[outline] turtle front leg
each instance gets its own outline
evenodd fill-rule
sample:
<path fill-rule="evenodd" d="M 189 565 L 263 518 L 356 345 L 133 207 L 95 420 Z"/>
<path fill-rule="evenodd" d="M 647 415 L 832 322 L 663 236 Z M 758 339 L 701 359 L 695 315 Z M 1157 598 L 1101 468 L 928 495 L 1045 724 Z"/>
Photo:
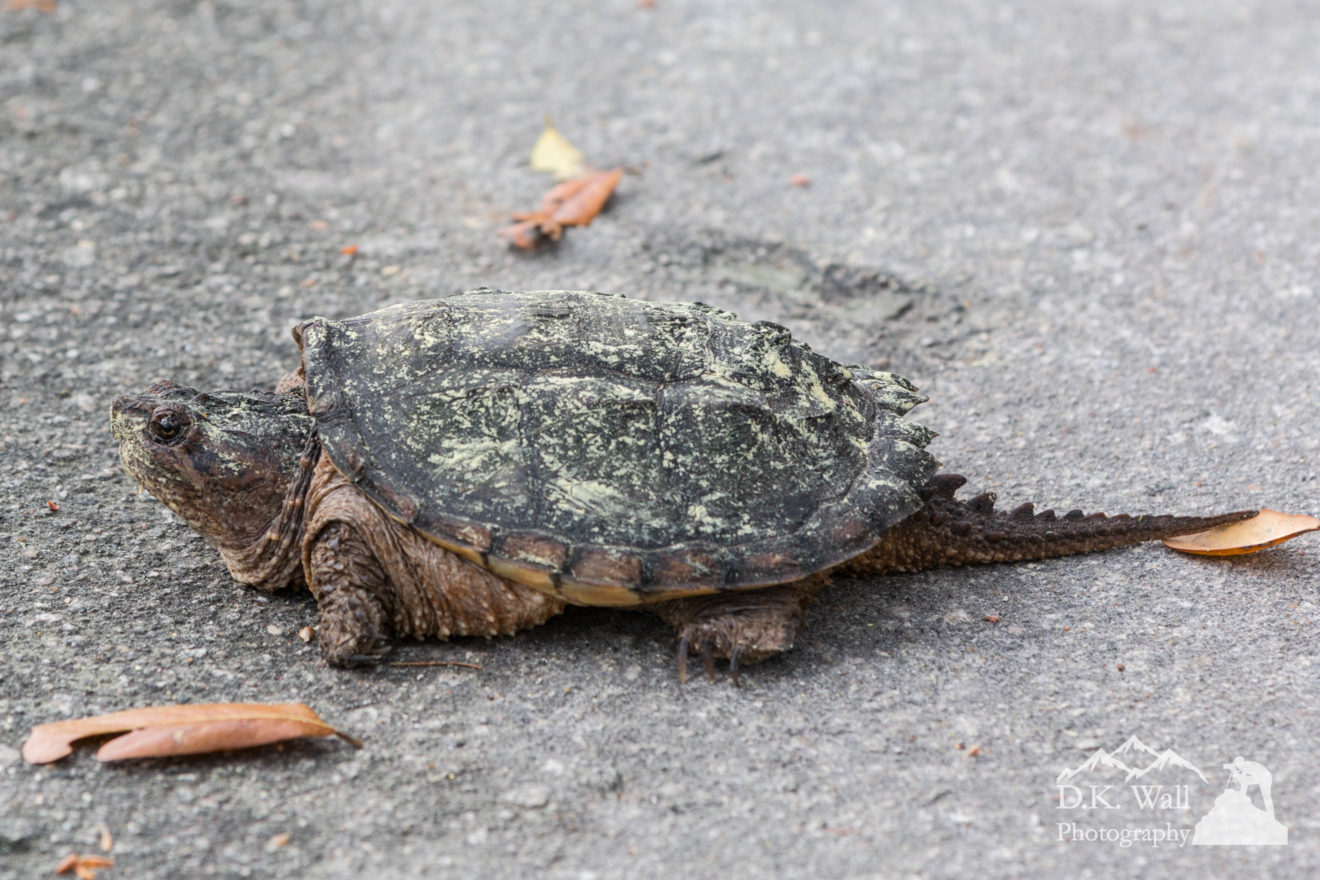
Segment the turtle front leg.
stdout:
<path fill-rule="evenodd" d="M 319 605 L 317 637 L 324 659 L 332 666 L 353 666 L 376 662 L 390 649 L 388 634 L 391 609 L 386 598 L 389 594 L 388 575 L 367 544 L 352 526 L 337 521 L 328 525 L 317 534 L 310 549 L 307 574 L 309 586 Z"/>
<path fill-rule="evenodd" d="M 816 593 L 830 582 L 826 575 L 818 575 L 801 581 L 768 588 L 732 591 L 672 600 L 656 604 L 651 610 L 675 628 L 678 639 L 678 670 L 681 683 L 686 681 L 688 655 L 694 649 L 701 654 L 708 677 L 714 681 L 714 659 L 727 658 L 734 683 L 739 684 L 739 667 L 761 662 L 791 648 L 803 623 L 805 610 L 814 603 Z"/>

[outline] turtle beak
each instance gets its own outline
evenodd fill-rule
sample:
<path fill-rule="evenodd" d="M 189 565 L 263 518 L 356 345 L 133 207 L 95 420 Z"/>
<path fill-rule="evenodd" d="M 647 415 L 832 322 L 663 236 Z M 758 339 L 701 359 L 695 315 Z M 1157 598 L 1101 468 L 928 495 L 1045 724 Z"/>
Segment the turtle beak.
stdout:
<path fill-rule="evenodd" d="M 141 409 L 141 404 L 131 397 L 116 397 L 110 406 L 110 433 L 115 435 L 116 440 L 123 444 L 128 426 L 123 424 L 127 419 L 128 413 L 135 412 Z"/>

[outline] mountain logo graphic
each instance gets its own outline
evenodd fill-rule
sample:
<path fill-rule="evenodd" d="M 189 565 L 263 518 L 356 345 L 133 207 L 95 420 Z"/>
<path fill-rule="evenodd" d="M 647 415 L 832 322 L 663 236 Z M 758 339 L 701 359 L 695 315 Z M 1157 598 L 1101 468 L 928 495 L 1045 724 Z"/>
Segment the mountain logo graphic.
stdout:
<path fill-rule="evenodd" d="M 1120 746 L 1109 752 L 1099 747 L 1081 764 L 1075 768 L 1065 768 L 1056 779 L 1056 784 L 1064 784 L 1084 773 L 1096 773 L 1106 769 L 1121 771 L 1124 775 L 1123 783 L 1173 767 L 1193 771 L 1204 783 L 1209 782 L 1199 768 L 1170 749 L 1160 751 L 1145 744 L 1133 734 Z"/>
<path fill-rule="evenodd" d="M 1128 774 L 1135 772 L 1119 758 L 1114 757 L 1112 753 L 1108 753 L 1102 748 L 1097 748 L 1095 752 L 1084 762 L 1076 768 L 1062 770 L 1056 779 L 1056 784 L 1063 784 L 1084 773 L 1095 773 L 1102 767 L 1116 769 Z"/>
<path fill-rule="evenodd" d="M 1124 783 L 1143 776 L 1148 773 L 1160 771 L 1172 766 L 1190 770 L 1196 773 L 1207 786 L 1210 782 L 1197 767 L 1184 759 L 1171 749 L 1167 749 L 1160 753 L 1154 761 L 1144 768 L 1139 770 L 1134 769 L 1130 770 L 1125 778 Z"/>
<path fill-rule="evenodd" d="M 1130 754 L 1139 753 L 1143 753 L 1155 758 L 1159 756 L 1159 751 L 1144 744 L 1136 735 L 1132 735 L 1120 746 L 1112 752 L 1112 754 L 1125 756 Z"/>

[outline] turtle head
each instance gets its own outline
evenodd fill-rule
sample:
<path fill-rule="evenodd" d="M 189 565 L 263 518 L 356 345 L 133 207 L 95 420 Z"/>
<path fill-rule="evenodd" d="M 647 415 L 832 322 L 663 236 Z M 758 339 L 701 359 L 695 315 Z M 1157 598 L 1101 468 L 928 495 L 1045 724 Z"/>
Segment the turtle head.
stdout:
<path fill-rule="evenodd" d="M 164 381 L 152 384 L 142 394 L 115 399 L 111 412 L 112 433 L 119 443 L 122 466 L 138 483 L 218 548 L 242 548 L 258 540 L 276 519 L 300 469 L 300 456 L 314 427 L 302 395 L 255 391 L 246 393 L 205 393 Z"/>

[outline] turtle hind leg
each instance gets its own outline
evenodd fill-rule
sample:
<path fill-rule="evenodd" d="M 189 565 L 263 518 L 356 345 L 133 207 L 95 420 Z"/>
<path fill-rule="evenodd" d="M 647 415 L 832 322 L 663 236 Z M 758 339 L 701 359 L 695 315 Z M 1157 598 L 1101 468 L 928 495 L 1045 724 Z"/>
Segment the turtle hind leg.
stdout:
<path fill-rule="evenodd" d="M 675 628 L 678 641 L 678 666 L 680 681 L 686 680 L 689 655 L 695 652 L 702 657 L 708 675 L 713 682 L 715 658 L 727 659 L 734 683 L 739 684 L 739 668 L 761 662 L 791 648 L 804 620 L 805 610 L 814 603 L 816 593 L 829 583 L 826 576 L 818 575 L 801 581 L 766 588 L 741 590 L 670 600 L 656 604 L 649 609 Z"/>

